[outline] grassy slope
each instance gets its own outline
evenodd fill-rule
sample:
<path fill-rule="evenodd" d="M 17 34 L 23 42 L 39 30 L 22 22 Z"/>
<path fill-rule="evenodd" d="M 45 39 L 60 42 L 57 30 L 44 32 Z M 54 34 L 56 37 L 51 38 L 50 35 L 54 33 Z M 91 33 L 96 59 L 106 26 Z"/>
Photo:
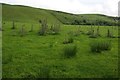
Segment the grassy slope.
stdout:
<path fill-rule="evenodd" d="M 38 22 L 38 20 L 47 18 L 47 19 L 49 23 L 53 23 L 57 21 L 58 22 L 59 22 L 67 24 L 67 23 L 70 24 L 74 22 L 74 20 L 83 21 L 85 18 L 88 22 L 92 22 L 93 23 L 97 20 L 110 22 L 110 23 L 114 22 L 113 19 L 113 18 L 106 16 L 98 14 L 81 14 L 79 15 L 78 13 L 78 15 L 66 13 L 64 12 L 55 11 L 42 9 L 38 9 L 29 7 L 21 6 L 15 6 L 4 4 L 3 5 L 3 20 L 11 21 L 12 20 L 20 21 L 25 22 Z"/>
<path fill-rule="evenodd" d="M 48 12 L 47 10 L 37 9 L 29 7 L 19 6 L 13 6 L 7 5 L 3 5 L 3 22 L 4 20 L 9 21 L 13 20 L 23 22 L 35 22 L 35 23 L 39 21 L 41 19 L 46 19 L 46 17 L 49 23 L 53 23 L 54 21 L 58 21 L 59 22 L 54 16 L 49 13 Z"/>

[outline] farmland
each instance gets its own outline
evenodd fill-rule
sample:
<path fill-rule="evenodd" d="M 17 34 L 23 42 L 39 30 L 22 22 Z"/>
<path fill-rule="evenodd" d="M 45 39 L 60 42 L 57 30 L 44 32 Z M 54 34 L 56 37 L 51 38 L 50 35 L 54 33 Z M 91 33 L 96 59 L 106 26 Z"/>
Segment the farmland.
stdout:
<path fill-rule="evenodd" d="M 54 17 L 49 14 L 43 10 L 44 17 L 45 16 L 47 15 L 47 26 L 48 24 L 47 30 L 45 35 L 40 35 L 39 33 L 42 26 L 40 22 L 39 23 L 39 18 L 44 19 L 42 16 L 38 17 L 38 19 L 33 17 L 27 17 L 26 15 L 19 13 L 19 10 L 22 10 L 26 8 L 15 6 L 7 7 L 8 5 L 5 6 L 3 6 L 3 13 L 2 34 L 2 49 L 3 55 L 2 53 L 3 61 L 2 59 L 3 67 L 3 78 L 114 78 L 118 77 L 118 37 L 119 39 L 118 32 L 118 27 L 113 25 L 112 26 L 102 25 L 78 25 L 70 24 L 72 19 L 72 18 L 69 14 L 68 17 L 67 23 L 60 22 L 62 21 L 66 22 L 66 19 L 62 19 L 63 13 L 62 14 L 58 14 L 57 18 Z M 100 52 L 96 51 L 96 49 L 94 53 L 91 49 L 91 44 L 98 41 L 102 42 L 109 42 L 110 40 L 110 49 L 108 50 L 109 49 L 104 50 L 100 49 Z M 52 34 L 50 33 L 51 25 L 56 24 L 56 21 L 60 26 L 59 33 L 57 34 Z M 74 55 L 70 55 L 69 53 L 71 49 L 73 48 L 69 46 L 76 46 L 75 50 L 73 51 Z M 8 8 L 14 8 L 13 13 L 7 15 Z M 105 20 L 112 23 L 114 21 L 111 21 L 108 17 L 104 17 Z M 100 36 L 95 36 L 93 35 L 97 33 L 98 27 Z M 103 20 L 103 16 L 102 19 L 99 15 L 99 20 Z M 92 29 L 93 33 L 88 34 Z M 72 38 L 72 41 L 69 42 L 69 38 Z M 42 13 L 42 12 L 37 12 L 37 9 L 35 9 L 37 13 Z M 30 10 L 30 12 L 32 8 L 29 8 L 28 11 Z M 63 54 L 66 54 L 67 52 L 67 57 Z M 37 14 L 34 11 L 33 14 Z M 95 18 L 93 19 L 92 17 L 93 23 Z M 31 16 L 33 16 L 32 14 L 31 12 Z M 94 16 L 97 17 L 98 15 Z M 12 17 L 14 16 L 15 18 Z M 11 20 L 14 19 L 16 20 Z M 13 27 L 14 24 L 14 29 Z"/>

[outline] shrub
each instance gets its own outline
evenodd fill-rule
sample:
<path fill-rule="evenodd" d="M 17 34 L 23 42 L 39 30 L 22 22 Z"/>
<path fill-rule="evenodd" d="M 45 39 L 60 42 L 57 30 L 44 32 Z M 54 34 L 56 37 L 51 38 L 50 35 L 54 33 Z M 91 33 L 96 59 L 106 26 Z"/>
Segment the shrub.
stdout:
<path fill-rule="evenodd" d="M 47 31 L 48 25 L 47 24 L 47 20 L 43 20 L 40 22 L 38 23 L 41 23 L 41 28 L 39 32 L 39 35 L 45 35 Z"/>
<path fill-rule="evenodd" d="M 77 50 L 77 46 L 75 45 L 68 45 L 64 47 L 63 49 L 64 53 L 63 51 L 64 54 L 64 57 L 69 58 L 76 56 Z"/>
<path fill-rule="evenodd" d="M 109 41 L 95 41 L 90 44 L 91 50 L 92 52 L 96 52 L 101 53 L 101 51 L 110 50 L 111 48 L 111 42 Z"/>

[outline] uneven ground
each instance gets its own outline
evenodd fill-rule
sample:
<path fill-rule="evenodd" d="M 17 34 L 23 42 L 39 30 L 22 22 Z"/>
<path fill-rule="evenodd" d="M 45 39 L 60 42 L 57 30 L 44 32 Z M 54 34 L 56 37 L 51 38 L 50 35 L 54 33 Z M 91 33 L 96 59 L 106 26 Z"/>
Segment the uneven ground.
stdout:
<path fill-rule="evenodd" d="M 72 31 L 76 31 L 78 28 L 78 26 L 81 26 L 80 30 L 84 31 L 82 32 L 87 32 L 90 28 L 90 26 L 76 25 L 62 25 L 61 28 L 60 34 L 56 35 L 52 35 L 40 36 L 37 34 L 40 26 L 40 24 L 33 24 L 34 26 L 34 30 L 33 32 L 29 32 L 29 31 L 31 27 L 32 23 L 21 23 L 17 22 L 16 25 L 16 29 L 14 30 L 11 29 L 12 25 L 12 22 L 5 22 L 4 20 L 5 24 L 3 24 L 3 78 L 8 78 L 10 77 L 15 78 L 19 78 L 24 77 L 22 78 L 35 77 L 41 77 L 60 78 L 68 78 L 66 77 L 72 78 L 76 77 L 83 78 L 87 78 L 112 77 L 118 77 L 117 73 L 118 71 L 118 38 L 108 38 L 106 37 L 107 29 L 110 28 L 115 36 L 118 36 L 118 29 L 114 25 L 113 29 L 111 26 L 100 26 L 100 33 L 103 37 L 95 38 L 89 38 L 88 35 L 82 33 L 78 36 L 74 36 L 74 43 L 68 44 L 63 44 L 64 39 L 68 36 L 68 32 Z M 91 42 L 95 40 L 111 40 L 112 44 L 112 49 L 109 51 L 105 51 L 101 53 L 97 54 L 98 53 L 92 53 L 90 50 L 90 45 L 89 47 L 90 42 Z M 75 44 L 77 45 L 77 49 L 78 51 L 76 56 L 72 58 L 68 59 L 63 57 L 63 54 L 62 56 L 64 46 L 69 45 L 73 45 L 71 44 Z M 20 29 L 23 24 L 25 24 L 25 28 L 26 34 L 22 37 L 20 37 L 19 33 Z M 97 26 L 93 27 L 96 31 Z"/>

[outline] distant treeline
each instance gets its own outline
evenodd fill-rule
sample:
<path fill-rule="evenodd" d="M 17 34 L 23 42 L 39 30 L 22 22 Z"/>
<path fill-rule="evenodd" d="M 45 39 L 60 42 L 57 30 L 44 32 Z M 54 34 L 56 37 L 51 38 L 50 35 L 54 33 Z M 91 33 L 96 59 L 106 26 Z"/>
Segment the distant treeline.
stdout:
<path fill-rule="evenodd" d="M 119 26 L 120 24 L 119 22 L 120 18 L 120 17 L 113 17 L 100 14 L 71 14 L 63 12 L 57 11 L 53 12 L 52 11 L 52 15 L 54 15 L 61 23 L 71 25 L 98 25 L 113 26 Z"/>
<path fill-rule="evenodd" d="M 64 24 L 71 25 L 99 25 L 103 26 L 101 25 L 105 26 L 103 25 L 108 26 L 120 26 L 120 20 L 119 22 L 120 18 L 116 18 L 118 17 L 114 18 L 113 17 L 113 21 L 101 20 L 95 20 L 81 19 L 75 19 L 74 21 L 74 18 L 71 22 L 69 21 L 70 22 L 66 22 L 60 21 Z"/>
<path fill-rule="evenodd" d="M 65 24 L 78 25 L 100 25 L 113 26 L 114 25 L 115 26 L 120 25 L 116 20 L 116 22 L 104 21 L 99 20 L 93 21 L 88 20 L 84 19 L 85 20 L 73 20 L 73 22 L 69 23 L 63 23 Z"/>

